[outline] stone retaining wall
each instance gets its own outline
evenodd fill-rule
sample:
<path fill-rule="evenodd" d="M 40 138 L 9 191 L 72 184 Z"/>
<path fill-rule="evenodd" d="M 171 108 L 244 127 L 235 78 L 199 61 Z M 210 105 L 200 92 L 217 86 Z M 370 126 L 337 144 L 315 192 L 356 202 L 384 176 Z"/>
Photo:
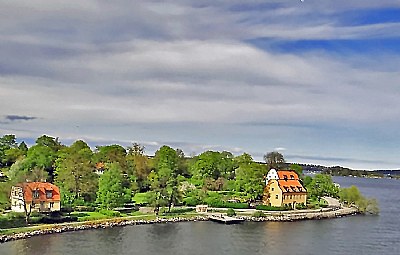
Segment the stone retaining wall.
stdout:
<path fill-rule="evenodd" d="M 91 229 L 97 229 L 108 228 L 118 226 L 138 225 L 147 224 L 193 221 L 208 221 L 210 217 L 206 216 L 198 216 L 190 218 L 183 218 L 179 217 L 166 219 L 162 218 L 158 218 L 153 220 L 136 220 L 114 219 L 98 222 L 83 222 L 80 224 L 61 224 L 45 229 L 39 230 L 35 230 L 28 232 L 6 235 L 0 235 L 0 243 L 21 239 L 29 238 L 34 236 L 65 232 L 76 231 Z M 264 221 L 287 221 L 310 220 L 341 217 L 348 215 L 353 215 L 358 213 L 357 209 L 353 208 L 344 208 L 334 211 L 308 212 L 277 215 L 267 215 L 263 217 L 240 216 L 239 218 L 249 221 L 259 222 Z"/>

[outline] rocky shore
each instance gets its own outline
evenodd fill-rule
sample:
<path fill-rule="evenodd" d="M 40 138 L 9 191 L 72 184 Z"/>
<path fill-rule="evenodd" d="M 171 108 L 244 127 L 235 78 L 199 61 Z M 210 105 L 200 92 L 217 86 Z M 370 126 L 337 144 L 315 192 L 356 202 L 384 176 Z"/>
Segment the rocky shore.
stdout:
<path fill-rule="evenodd" d="M 206 215 L 202 216 L 197 216 L 189 218 L 179 217 L 164 219 L 166 218 L 158 218 L 151 220 L 136 220 L 122 219 L 120 218 L 97 222 L 86 222 L 70 224 L 60 224 L 47 228 L 20 233 L 5 235 L 0 235 L 0 243 L 33 237 L 34 236 L 75 231 L 94 229 L 101 229 L 119 226 L 138 225 L 146 224 L 167 223 L 191 221 L 208 221 L 209 217 Z M 316 212 L 304 212 L 285 214 L 280 214 L 266 215 L 262 217 L 242 216 L 237 217 L 249 221 L 258 222 L 267 221 L 287 221 L 308 220 L 312 220 L 334 218 L 350 215 L 353 215 L 358 213 L 357 209 L 353 208 L 342 208 L 337 210 Z"/>

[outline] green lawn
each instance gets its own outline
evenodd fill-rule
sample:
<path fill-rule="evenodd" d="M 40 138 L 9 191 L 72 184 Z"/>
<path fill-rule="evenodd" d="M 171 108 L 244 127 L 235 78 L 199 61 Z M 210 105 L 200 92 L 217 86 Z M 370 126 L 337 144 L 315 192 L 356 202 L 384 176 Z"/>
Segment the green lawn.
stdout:
<path fill-rule="evenodd" d="M 145 193 L 136 193 L 133 198 L 133 201 L 137 204 L 147 204 L 149 202 L 148 199 L 148 193 L 144 192 Z"/>

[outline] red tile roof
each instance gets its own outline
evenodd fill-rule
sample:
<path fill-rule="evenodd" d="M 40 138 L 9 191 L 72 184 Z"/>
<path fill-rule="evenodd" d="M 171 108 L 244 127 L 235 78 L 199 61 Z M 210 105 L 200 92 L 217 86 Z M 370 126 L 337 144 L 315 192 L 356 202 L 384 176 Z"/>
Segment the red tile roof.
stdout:
<path fill-rule="evenodd" d="M 302 185 L 299 180 L 295 180 L 289 179 L 287 180 L 278 180 L 278 182 L 279 186 L 283 193 L 305 193 L 307 192 L 305 188 Z"/>
<path fill-rule="evenodd" d="M 50 183 L 44 182 L 26 182 L 28 183 L 23 183 L 18 185 L 18 186 L 23 187 L 25 200 L 27 202 L 31 202 L 32 200 L 37 201 L 47 201 L 51 202 L 56 201 L 60 201 L 60 192 L 58 187 Z M 36 189 L 39 193 L 39 197 L 33 199 L 33 193 Z M 52 192 L 52 196 L 51 198 L 47 198 L 46 193 L 46 191 Z"/>
<path fill-rule="evenodd" d="M 277 171 L 279 179 L 291 179 L 298 180 L 299 178 L 296 172 L 291 170 L 281 170 Z"/>

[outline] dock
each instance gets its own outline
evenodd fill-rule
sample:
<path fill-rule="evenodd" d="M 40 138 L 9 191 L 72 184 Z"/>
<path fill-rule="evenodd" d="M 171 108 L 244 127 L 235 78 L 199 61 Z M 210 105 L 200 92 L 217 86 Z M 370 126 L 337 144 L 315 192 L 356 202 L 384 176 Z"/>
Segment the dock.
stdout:
<path fill-rule="evenodd" d="M 212 215 L 208 218 L 212 221 L 225 224 L 235 224 L 240 223 L 244 221 L 244 219 L 243 219 L 232 217 L 220 215 Z"/>

